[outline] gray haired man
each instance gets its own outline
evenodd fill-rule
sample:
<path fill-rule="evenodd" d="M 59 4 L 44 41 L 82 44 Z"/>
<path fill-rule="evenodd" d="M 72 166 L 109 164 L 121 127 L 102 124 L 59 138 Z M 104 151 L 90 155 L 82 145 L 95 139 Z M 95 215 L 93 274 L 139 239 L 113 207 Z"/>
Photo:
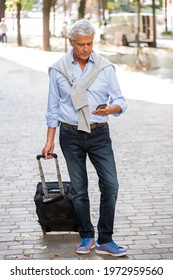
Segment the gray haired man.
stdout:
<path fill-rule="evenodd" d="M 69 40 L 71 47 L 68 53 L 51 66 L 49 70 L 50 79 L 48 103 L 46 116 L 48 129 L 47 134 L 47 140 L 42 152 L 47 160 L 51 157 L 47 154 L 53 152 L 56 128 L 60 126 L 60 145 L 66 161 L 69 174 L 72 185 L 72 193 L 73 203 L 78 219 L 81 242 L 75 251 L 80 254 L 88 254 L 93 247 L 98 254 L 108 254 L 116 257 L 122 256 L 127 254 L 127 250 L 117 245 L 112 239 L 114 224 L 114 218 L 115 208 L 118 192 L 118 183 L 115 162 L 109 132 L 108 119 L 108 115 L 118 116 L 126 110 L 127 106 L 126 102 L 121 92 L 116 76 L 114 65 L 93 51 L 93 43 L 95 32 L 93 27 L 88 20 L 83 19 L 74 23 L 71 27 L 69 35 Z M 87 155 L 96 170 L 99 179 L 98 182 L 100 193 L 100 207 L 99 218 L 97 227 L 98 231 L 98 237 L 95 243 L 95 232 L 91 221 L 90 212 L 90 205 L 88 193 L 88 180 L 86 164 Z M 98 107 L 101 103 L 106 105 Z"/>

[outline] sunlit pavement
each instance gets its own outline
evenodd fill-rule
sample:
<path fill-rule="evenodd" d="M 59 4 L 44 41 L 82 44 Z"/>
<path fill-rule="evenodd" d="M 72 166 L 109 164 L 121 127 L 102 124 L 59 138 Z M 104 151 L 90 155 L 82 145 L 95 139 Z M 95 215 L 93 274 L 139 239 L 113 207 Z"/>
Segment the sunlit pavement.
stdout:
<path fill-rule="evenodd" d="M 153 61 L 155 69 L 148 71 L 133 71 L 130 65 L 134 63 L 135 53 L 126 61 L 127 53 L 125 48 L 120 48 L 112 54 L 111 47 L 107 57 L 114 61 L 119 54 L 120 63 L 116 63 L 117 74 L 122 91 L 128 102 L 128 111 L 120 118 L 110 117 L 109 121 L 113 147 L 116 157 L 120 188 L 116 211 L 114 241 L 128 249 L 128 256 L 122 259 L 144 259 L 148 260 L 173 259 L 173 246 L 172 242 L 173 230 L 173 221 L 172 216 L 173 206 L 173 190 L 172 186 L 173 178 L 172 168 L 173 162 L 172 122 L 173 118 L 173 85 L 172 52 L 160 49 L 152 51 L 157 59 Z M 63 55 L 63 52 L 44 52 L 39 49 L 25 48 L 19 48 L 9 45 L 5 47 L 0 47 L 0 116 L 1 120 L 0 133 L 1 137 L 0 144 L 1 153 L 0 170 L 0 259 L 86 259 L 113 259 L 113 257 L 96 255 L 93 251 L 85 256 L 79 256 L 74 251 L 79 241 L 79 234 L 57 234 L 44 236 L 37 221 L 33 199 L 37 182 L 40 180 L 37 163 L 35 158 L 36 154 L 40 153 L 46 139 L 46 132 L 45 115 L 48 86 L 48 77 L 47 70 L 49 65 Z M 89 181 L 89 191 L 91 199 L 91 215 L 93 223 L 96 229 L 98 218 L 99 193 L 97 183 L 97 175 L 88 161 Z M 69 180 L 64 159 L 57 143 L 54 151 L 58 153 L 63 180 Z M 47 179 L 53 179 L 52 162 L 48 162 L 43 170 L 48 171 Z M 97 50 L 105 53 L 105 47 L 97 46 Z M 129 53 L 136 50 L 129 49 Z"/>

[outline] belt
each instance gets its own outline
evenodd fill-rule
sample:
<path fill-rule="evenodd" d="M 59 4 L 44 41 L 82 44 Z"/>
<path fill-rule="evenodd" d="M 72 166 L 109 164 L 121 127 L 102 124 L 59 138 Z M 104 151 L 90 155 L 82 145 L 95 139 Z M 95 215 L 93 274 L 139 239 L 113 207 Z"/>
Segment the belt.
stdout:
<path fill-rule="evenodd" d="M 101 127 L 107 124 L 107 122 L 104 122 L 100 123 L 96 123 L 90 124 L 90 128 L 93 129 L 97 129 L 95 128 Z M 70 128 L 76 129 L 79 127 L 76 125 L 72 125 L 67 123 L 61 122 L 61 124 Z"/>

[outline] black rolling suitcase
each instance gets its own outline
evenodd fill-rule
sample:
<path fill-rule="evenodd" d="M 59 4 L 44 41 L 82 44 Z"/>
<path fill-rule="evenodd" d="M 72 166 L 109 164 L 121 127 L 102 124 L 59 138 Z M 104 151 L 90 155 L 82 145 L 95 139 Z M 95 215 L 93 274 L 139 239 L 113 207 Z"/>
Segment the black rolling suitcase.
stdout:
<path fill-rule="evenodd" d="M 36 207 L 36 212 L 38 217 L 38 221 L 44 233 L 52 231 L 73 231 L 78 232 L 77 218 L 73 207 L 70 190 L 71 188 L 71 182 L 62 182 L 61 177 L 57 156 L 55 153 L 50 154 L 54 157 L 55 161 L 56 168 L 58 181 L 56 182 L 46 182 L 43 171 L 41 161 L 40 159 L 45 157 L 42 155 L 37 155 L 37 159 L 41 178 L 41 182 L 38 182 L 35 195 L 34 200 Z"/>

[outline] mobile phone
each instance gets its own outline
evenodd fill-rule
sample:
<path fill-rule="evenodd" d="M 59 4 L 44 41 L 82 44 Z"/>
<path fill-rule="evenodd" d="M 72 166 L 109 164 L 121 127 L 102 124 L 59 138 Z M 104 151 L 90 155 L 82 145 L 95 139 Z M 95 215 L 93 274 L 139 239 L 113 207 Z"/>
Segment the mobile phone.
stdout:
<path fill-rule="evenodd" d="M 97 106 L 96 110 L 99 109 L 103 109 L 107 107 L 107 104 L 101 104 Z"/>

